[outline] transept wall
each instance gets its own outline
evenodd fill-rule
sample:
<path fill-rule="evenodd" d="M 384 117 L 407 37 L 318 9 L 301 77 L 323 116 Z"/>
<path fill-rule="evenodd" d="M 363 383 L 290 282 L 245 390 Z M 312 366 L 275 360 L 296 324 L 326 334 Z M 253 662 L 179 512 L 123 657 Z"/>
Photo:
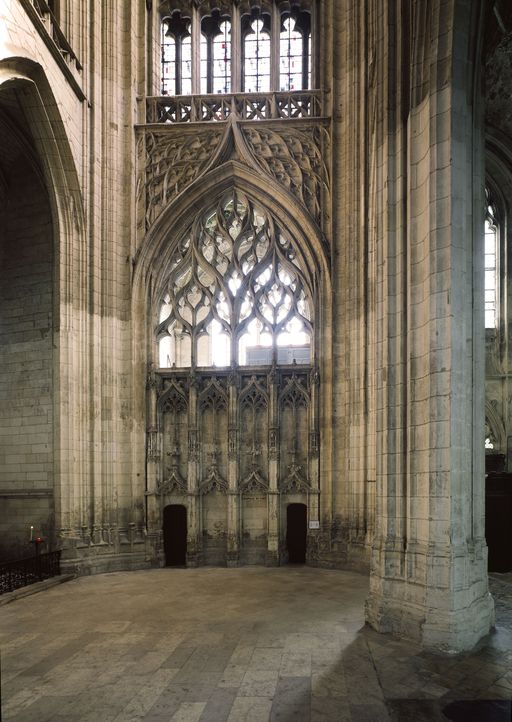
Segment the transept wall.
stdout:
<path fill-rule="evenodd" d="M 48 405 L 44 463 L 45 507 L 19 506 L 15 544 L 21 551 L 32 524 L 51 547 L 62 546 L 65 569 L 86 573 L 164 564 L 163 509 L 171 504 L 187 507 L 187 564 L 286 563 L 286 507 L 297 502 L 307 505 L 307 563 L 371 570 L 367 620 L 378 629 L 414 638 L 444 651 L 468 648 L 490 628 L 493 607 L 487 589 L 483 512 L 484 474 L 484 335 L 480 253 L 484 159 L 480 66 L 483 3 L 451 2 L 313 2 L 313 90 L 224 95 L 160 96 L 160 4 L 110 1 L 60 2 L 54 16 L 43 0 L 8 1 L 0 16 L 7 30 L 0 38 L 0 115 L 19 125 L 47 191 L 46 226 L 45 299 L 27 320 L 38 331 L 37 319 L 51 307 L 50 324 L 31 351 L 47 364 L 38 376 L 39 405 Z M 162 324 L 163 288 L 176 295 L 187 281 L 173 279 L 175 253 L 195 253 L 196 283 L 182 304 L 202 294 L 206 314 L 216 305 L 205 279 L 226 272 L 186 236 L 217 207 L 217 221 L 239 204 L 244 210 L 234 222 L 255 224 L 251 242 L 234 226 L 223 230 L 229 264 L 240 254 L 233 280 L 261 300 L 266 280 L 252 272 L 270 248 L 284 259 L 279 304 L 292 288 L 310 334 L 308 343 L 279 364 L 277 350 L 242 364 L 233 350 L 228 364 L 185 363 L 160 364 L 159 343 L 175 326 Z M 1 482 L 0 494 L 15 486 L 23 500 L 30 486 L 26 470 Z M 215 317 L 231 340 L 238 333 L 217 308 Z M 254 239 L 266 227 L 278 230 L 260 248 Z M 286 3 L 268 3 L 261 7 L 278 18 Z M 280 327 L 259 311 L 262 333 Z M 1 455 L 11 454 L 0 433 Z M 13 406 L 13 426 L 24 415 Z"/>

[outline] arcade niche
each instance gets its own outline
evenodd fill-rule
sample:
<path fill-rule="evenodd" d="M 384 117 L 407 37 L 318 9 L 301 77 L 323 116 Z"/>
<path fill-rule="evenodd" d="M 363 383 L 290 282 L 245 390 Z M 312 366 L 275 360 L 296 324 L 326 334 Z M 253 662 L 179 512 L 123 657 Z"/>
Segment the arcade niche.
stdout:
<path fill-rule="evenodd" d="M 319 482 L 318 375 L 315 362 L 314 324 L 315 286 L 299 247 L 271 214 L 238 190 L 232 190 L 219 197 L 217 204 L 196 217 L 182 237 L 170 249 L 160 285 L 155 289 L 154 347 L 155 359 L 148 377 L 147 476 L 156 492 L 148 495 L 148 533 L 154 544 L 155 558 L 165 564 L 162 536 L 164 509 L 176 504 L 186 508 L 186 564 L 278 564 L 288 562 L 288 539 L 307 532 L 302 521 L 300 530 L 287 530 L 288 506 L 305 504 L 308 520 L 319 520 Z"/>

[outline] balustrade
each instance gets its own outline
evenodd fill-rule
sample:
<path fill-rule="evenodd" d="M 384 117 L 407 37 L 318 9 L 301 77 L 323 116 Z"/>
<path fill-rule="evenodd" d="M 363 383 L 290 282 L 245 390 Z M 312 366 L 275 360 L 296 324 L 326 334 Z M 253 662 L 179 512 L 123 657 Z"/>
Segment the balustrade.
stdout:
<path fill-rule="evenodd" d="M 320 117 L 322 108 L 320 91 L 295 91 L 293 92 L 256 93 L 246 93 L 215 95 L 172 96 L 150 97 L 146 99 L 147 123 L 178 123 L 224 121 L 233 115 L 236 119 L 244 120 L 295 119 Z"/>

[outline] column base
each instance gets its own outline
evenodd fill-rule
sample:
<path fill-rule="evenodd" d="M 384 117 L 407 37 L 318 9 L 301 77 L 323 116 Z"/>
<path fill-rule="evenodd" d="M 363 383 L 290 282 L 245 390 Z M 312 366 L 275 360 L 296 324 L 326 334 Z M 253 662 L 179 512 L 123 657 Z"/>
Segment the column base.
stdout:
<path fill-rule="evenodd" d="M 397 548 L 375 549 L 370 580 L 370 591 L 365 608 L 366 622 L 377 631 L 411 639 L 427 649 L 447 654 L 454 654 L 472 649 L 482 637 L 488 634 L 494 623 L 494 603 L 488 591 L 485 545 L 480 544 L 469 550 L 430 546 L 422 548 L 418 545 L 413 549 L 400 553 Z"/>

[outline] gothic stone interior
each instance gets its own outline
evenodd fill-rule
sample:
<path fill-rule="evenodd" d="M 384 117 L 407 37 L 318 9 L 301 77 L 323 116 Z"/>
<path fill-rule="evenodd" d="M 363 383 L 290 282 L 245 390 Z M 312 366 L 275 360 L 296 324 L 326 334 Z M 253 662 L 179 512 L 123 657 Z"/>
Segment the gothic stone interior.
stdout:
<path fill-rule="evenodd" d="M 0 435 L 1 554 L 5 559 L 28 555 L 30 528 L 52 549 L 62 549 L 64 569 L 81 574 L 169 565 L 282 565 L 293 561 L 370 573 L 366 618 L 376 629 L 406 636 L 440 650 L 471 648 L 493 625 L 493 603 L 488 593 L 485 530 L 485 465 L 498 475 L 503 500 L 510 498 L 507 474 L 512 471 L 508 266 L 512 183 L 512 12 L 505 0 L 394 0 L 358 2 L 351 0 L 114 0 L 5 0 L 0 9 L 1 420 Z"/>

